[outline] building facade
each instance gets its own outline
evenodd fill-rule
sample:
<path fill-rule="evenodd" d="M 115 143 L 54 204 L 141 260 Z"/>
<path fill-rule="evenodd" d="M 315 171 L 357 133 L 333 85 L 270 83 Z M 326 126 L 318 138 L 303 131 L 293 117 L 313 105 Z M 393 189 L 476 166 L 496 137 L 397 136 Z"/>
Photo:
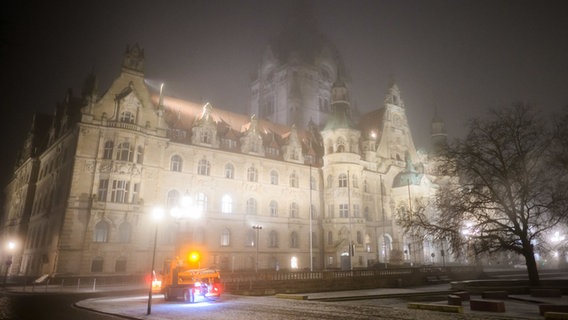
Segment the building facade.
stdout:
<path fill-rule="evenodd" d="M 395 83 L 387 89 L 382 107 L 358 118 L 349 98 L 349 82 L 337 52 L 325 41 L 311 42 L 317 44 L 312 51 L 279 50 L 278 55 L 269 47 L 252 84 L 250 114 L 244 115 L 172 98 L 147 86 L 144 80 L 145 52 L 137 45 L 127 47 L 120 74 L 104 94 L 99 97 L 95 77 L 89 76 L 79 97 L 69 93 L 53 115 L 37 115 L 24 145 L 12 180 L 5 189 L 6 198 L 2 226 L 2 240 L 14 239 L 19 245 L 4 257 L 12 259 L 9 275 L 38 276 L 42 275 L 133 274 L 149 271 L 156 230 L 156 270 L 167 260 L 196 249 L 202 253 L 200 264 L 230 271 L 260 269 L 345 269 L 387 265 L 443 263 L 440 251 L 444 244 L 404 233 L 394 218 L 396 210 L 412 210 L 412 206 L 430 199 L 436 188 L 436 177 L 431 174 L 429 156 L 415 148 L 406 116 L 406 108 Z M 445 141 L 443 122 L 436 116 L 431 133 L 437 143 Z M 152 220 L 152 212 L 160 207 L 166 214 L 160 222 Z"/>

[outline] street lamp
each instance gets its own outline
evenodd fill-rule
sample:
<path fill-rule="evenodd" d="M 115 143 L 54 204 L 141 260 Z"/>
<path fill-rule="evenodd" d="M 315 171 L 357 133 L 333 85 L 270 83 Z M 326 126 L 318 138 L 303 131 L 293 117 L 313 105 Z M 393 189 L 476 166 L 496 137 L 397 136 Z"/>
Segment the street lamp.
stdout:
<path fill-rule="evenodd" d="M 10 240 L 7 244 L 6 248 L 8 253 L 6 257 L 5 266 L 5 270 L 3 282 L 3 286 L 5 287 L 7 282 L 7 278 L 8 272 L 12 263 L 12 253 L 16 246 L 15 242 L 11 241 Z"/>
<path fill-rule="evenodd" d="M 256 244 L 256 266 L 255 271 L 258 272 L 259 260 L 259 235 L 260 229 L 261 231 L 263 227 L 260 225 L 254 225 L 253 224 L 252 229 L 256 231 L 256 241 L 255 246 Z"/>
<path fill-rule="evenodd" d="M 154 273 L 155 257 L 156 253 L 157 241 L 158 228 L 159 224 L 158 223 L 164 215 L 164 210 L 159 207 L 155 207 L 152 215 L 155 222 L 155 229 L 154 238 L 153 251 L 151 269 L 150 277 L 151 275 L 147 309 L 147 315 L 151 315 L 152 293 L 153 287 Z"/>

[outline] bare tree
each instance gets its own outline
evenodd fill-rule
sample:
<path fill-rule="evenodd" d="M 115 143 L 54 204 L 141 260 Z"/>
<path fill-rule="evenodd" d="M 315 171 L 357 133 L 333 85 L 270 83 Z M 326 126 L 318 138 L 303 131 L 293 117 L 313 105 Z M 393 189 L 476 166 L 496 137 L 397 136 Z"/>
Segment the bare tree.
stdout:
<path fill-rule="evenodd" d="M 566 166 L 559 165 L 561 150 L 558 139 L 561 135 L 544 121 L 535 108 L 522 104 L 517 104 L 510 107 L 490 111 L 487 119 L 475 119 L 470 122 L 468 135 L 450 144 L 441 159 L 439 168 L 442 175 L 448 177 L 440 186 L 435 199 L 436 214 L 426 214 L 427 210 L 419 210 L 399 217 L 399 221 L 407 230 L 419 228 L 439 239 L 446 238 L 454 254 L 464 253 L 464 248 L 470 248 L 474 254 L 501 252 L 512 252 L 524 257 L 530 282 L 534 287 L 540 283 L 535 254 L 546 249 L 545 243 L 557 227 L 564 226 L 568 216 L 568 186 Z"/>

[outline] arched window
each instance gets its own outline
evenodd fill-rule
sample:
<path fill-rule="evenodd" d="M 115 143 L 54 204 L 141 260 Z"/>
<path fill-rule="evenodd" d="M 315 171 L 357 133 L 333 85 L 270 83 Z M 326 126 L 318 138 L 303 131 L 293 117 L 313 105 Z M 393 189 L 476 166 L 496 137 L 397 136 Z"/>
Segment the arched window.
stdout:
<path fill-rule="evenodd" d="M 292 187 L 297 188 L 299 186 L 298 177 L 295 172 L 290 175 L 290 187 Z"/>
<path fill-rule="evenodd" d="M 114 144 L 114 142 L 109 140 L 105 142 L 103 154 L 103 159 L 112 159 Z"/>
<path fill-rule="evenodd" d="M 224 247 L 229 246 L 230 244 L 230 230 L 227 228 L 223 229 L 223 230 L 221 234 L 220 245 Z"/>
<path fill-rule="evenodd" d="M 129 142 L 124 142 L 120 144 L 119 144 L 117 148 L 117 155 L 116 160 L 123 161 L 128 161 L 132 162 L 133 158 L 133 151 L 131 146 Z"/>
<path fill-rule="evenodd" d="M 222 197 L 222 201 L 221 210 L 223 214 L 232 214 L 233 210 L 233 204 L 232 197 L 229 195 L 225 195 Z"/>
<path fill-rule="evenodd" d="M 257 182 L 258 180 L 258 172 L 256 168 L 254 167 L 249 167 L 247 171 L 247 180 L 251 182 Z"/>
<path fill-rule="evenodd" d="M 183 161 L 180 155 L 175 155 L 173 156 L 172 156 L 170 164 L 170 170 L 176 172 L 181 172 L 182 170 Z"/>
<path fill-rule="evenodd" d="M 119 227 L 119 242 L 124 243 L 129 243 L 131 240 L 131 233 L 132 229 L 131 224 L 125 221 L 126 222 L 121 223 Z"/>
<path fill-rule="evenodd" d="M 142 164 L 143 162 L 143 156 L 144 150 L 142 146 L 138 146 L 137 149 L 136 157 L 136 161 L 138 164 Z"/>
<path fill-rule="evenodd" d="M 274 200 L 272 200 L 269 205 L 270 215 L 270 216 L 274 217 L 277 217 L 278 215 L 278 203 Z"/>
<path fill-rule="evenodd" d="M 339 175 L 338 180 L 339 184 L 337 185 L 341 188 L 342 187 L 347 187 L 348 179 L 346 174 L 343 173 Z"/>
<path fill-rule="evenodd" d="M 299 212 L 299 208 L 297 203 L 296 202 L 292 202 L 290 205 L 290 217 L 293 218 L 298 218 Z"/>
<path fill-rule="evenodd" d="M 298 248 L 299 245 L 298 234 L 296 231 L 292 231 L 290 235 L 290 248 Z"/>
<path fill-rule="evenodd" d="M 198 164 L 198 168 L 197 173 L 200 175 L 210 176 L 210 162 L 205 159 L 201 159 Z"/>
<path fill-rule="evenodd" d="M 227 163 L 225 166 L 225 178 L 230 179 L 234 179 L 234 167 L 231 163 Z"/>
<path fill-rule="evenodd" d="M 96 242 L 108 242 L 109 239 L 109 235 L 110 227 L 109 223 L 105 221 L 99 221 L 95 226 L 94 234 L 93 237 L 93 241 Z"/>
<path fill-rule="evenodd" d="M 279 244 L 278 243 L 278 236 L 277 232 L 273 230 L 269 234 L 269 247 L 273 248 L 277 248 Z"/>
<path fill-rule="evenodd" d="M 278 185 L 279 181 L 278 182 L 279 175 L 278 177 L 278 172 L 274 170 L 273 169 L 270 173 L 270 183 L 273 185 Z"/>
<path fill-rule="evenodd" d="M 246 214 L 251 215 L 256 215 L 257 213 L 257 203 L 255 199 L 253 198 L 249 198 L 246 203 Z"/>
<path fill-rule="evenodd" d="M 167 195 L 167 198 L 166 207 L 169 209 L 179 206 L 180 202 L 180 195 L 178 191 L 176 190 L 170 190 Z"/>

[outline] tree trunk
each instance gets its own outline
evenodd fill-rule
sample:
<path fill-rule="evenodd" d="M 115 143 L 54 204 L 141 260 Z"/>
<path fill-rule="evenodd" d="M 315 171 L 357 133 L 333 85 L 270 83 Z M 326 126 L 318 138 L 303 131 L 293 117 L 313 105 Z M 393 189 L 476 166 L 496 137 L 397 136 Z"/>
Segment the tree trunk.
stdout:
<path fill-rule="evenodd" d="M 540 285 L 540 281 L 539 274 L 536 261 L 532 248 L 530 249 L 525 251 L 524 258 L 525 256 L 526 265 L 528 274 L 529 282 L 531 287 L 537 287 Z"/>

